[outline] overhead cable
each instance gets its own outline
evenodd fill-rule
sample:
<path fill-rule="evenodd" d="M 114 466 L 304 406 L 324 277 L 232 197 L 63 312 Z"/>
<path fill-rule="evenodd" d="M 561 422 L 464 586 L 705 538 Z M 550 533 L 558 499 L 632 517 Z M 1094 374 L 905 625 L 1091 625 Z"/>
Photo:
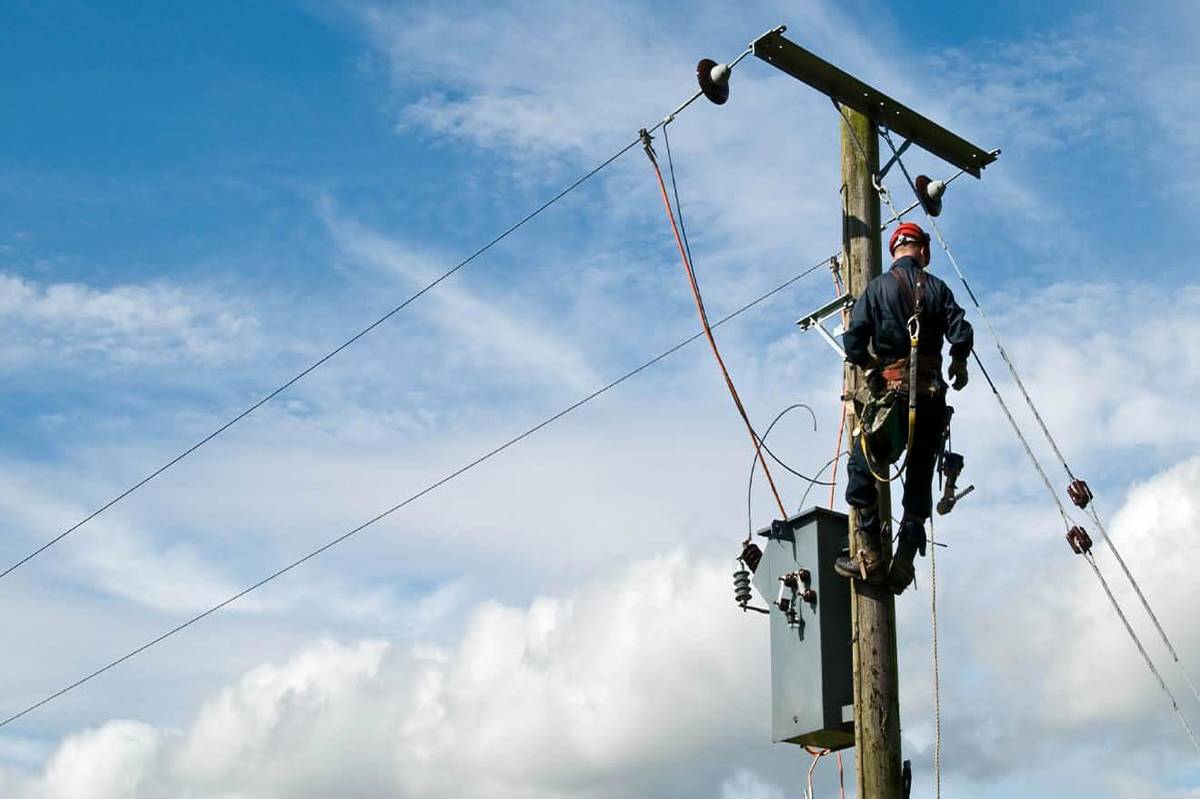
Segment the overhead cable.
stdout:
<path fill-rule="evenodd" d="M 39 546 L 0 572 L 0 580 L 35 558 L 102 514 L 234 426 L 378 327 L 456 273 L 478 258 L 624 155 L 639 143 L 640 138 L 635 138 L 549 199 L 397 305 L 236 415 L 75 523 Z M 697 92 L 649 130 L 656 131 L 692 103 L 701 94 Z"/>
<path fill-rule="evenodd" d="M 1024 386 L 992 323 L 972 290 L 937 223 L 924 204 L 919 203 L 930 225 L 975 307 L 984 319 L 995 344 L 1043 432 L 1050 441 L 1056 456 L 1069 475 L 1074 479 L 1067 464 Z M 1130 636 L 1148 668 L 1169 700 L 1174 712 L 1196 749 L 1200 752 L 1200 743 L 1180 708 L 1174 695 L 1159 672 L 1109 587 L 1089 550 L 1082 553 L 1101 585 L 1114 610 Z M 975 359 L 1012 427 L 1016 433 L 1058 509 L 1069 532 L 1071 525 L 1062 502 L 987 371 L 977 353 L 973 352 Z M 1102 534 L 1119 562 L 1173 655 L 1174 651 L 1140 589 L 1117 552 L 1114 545 L 1101 526 Z M 899 151 L 886 128 L 880 128 L 880 132 L 894 154 L 894 159 L 916 197 L 921 197 Z M 877 189 L 897 217 L 890 195 L 881 182 L 877 182 Z M 1195 695 L 1196 688 L 1176 657 L 1175 661 L 1184 672 Z M 852 138 L 858 143 L 856 134 L 850 127 Z M 860 151 L 865 159 L 865 152 L 859 143 Z M 1099 522 L 1093 508 L 1092 518 Z"/>
<path fill-rule="evenodd" d="M 0 721 L 2 728 L 155 646 L 352 537 L 494 457 L 675 353 L 705 335 L 705 331 L 701 330 L 523 432 L 511 438 L 394 505 L 233 595 L 34 703 Z M 713 328 L 723 325 L 788 288 L 825 265 L 829 259 L 824 259 L 749 302 L 712 324 Z"/>
<path fill-rule="evenodd" d="M 827 481 L 823 481 L 816 477 L 809 477 L 795 469 L 777 457 L 767 446 L 766 442 L 774 427 L 791 411 L 803 408 L 809 412 L 815 433 L 817 427 L 816 416 L 811 407 L 804 403 L 795 403 L 781 410 L 763 432 L 761 440 L 761 450 L 766 451 L 770 458 L 791 474 L 812 485 L 832 485 Z M 757 451 L 752 459 L 748 478 L 747 499 L 748 537 L 753 537 L 752 493 L 754 476 L 756 472 L 758 463 L 758 456 Z"/>
<path fill-rule="evenodd" d="M 773 477 L 762 449 L 761 439 L 755 430 L 718 347 L 709 322 L 690 255 L 690 247 L 681 233 L 682 224 L 677 224 L 676 215 L 667 192 L 666 185 L 653 148 L 649 131 L 644 130 L 639 134 L 646 154 L 653 167 L 666 211 L 692 293 L 703 329 L 731 397 L 751 439 L 755 452 L 778 508 L 781 519 L 786 519 L 788 514 Z M 667 144 L 669 161 L 670 155 L 667 125 L 672 119 L 666 119 L 662 126 L 664 140 Z M 674 186 L 674 169 L 671 161 L 670 166 Z M 680 205 L 676 188 L 676 206 Z"/>

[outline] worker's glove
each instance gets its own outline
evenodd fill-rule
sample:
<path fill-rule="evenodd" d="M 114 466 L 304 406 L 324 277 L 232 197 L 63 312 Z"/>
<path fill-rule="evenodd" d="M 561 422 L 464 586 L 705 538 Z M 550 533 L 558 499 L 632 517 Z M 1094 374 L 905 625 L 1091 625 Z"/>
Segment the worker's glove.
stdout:
<path fill-rule="evenodd" d="M 953 389 L 959 391 L 967 385 L 968 381 L 967 363 L 965 359 L 956 359 L 951 362 L 948 370 L 948 374 Z"/>

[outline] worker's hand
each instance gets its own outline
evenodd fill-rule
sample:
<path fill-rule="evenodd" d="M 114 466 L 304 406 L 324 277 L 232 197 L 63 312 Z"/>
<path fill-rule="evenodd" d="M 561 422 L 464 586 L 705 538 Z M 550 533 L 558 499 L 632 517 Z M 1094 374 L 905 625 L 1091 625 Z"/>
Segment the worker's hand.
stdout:
<path fill-rule="evenodd" d="M 948 372 L 952 387 L 955 391 L 959 391 L 967 385 L 968 381 L 967 363 L 965 359 L 951 361 Z"/>

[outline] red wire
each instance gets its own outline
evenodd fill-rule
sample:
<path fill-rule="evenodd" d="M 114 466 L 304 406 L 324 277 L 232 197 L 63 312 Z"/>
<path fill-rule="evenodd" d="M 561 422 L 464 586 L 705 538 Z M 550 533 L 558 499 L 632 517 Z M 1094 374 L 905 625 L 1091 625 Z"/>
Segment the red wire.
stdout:
<path fill-rule="evenodd" d="M 727 386 L 755 447 L 757 457 L 779 509 L 782 519 L 786 519 L 788 515 L 762 451 L 761 440 L 755 432 L 717 346 L 706 313 L 698 284 L 679 231 L 661 171 L 655 158 L 651 157 L 651 162 L 654 168 L 664 203 L 703 327 L 704 332 L 719 366 Z"/>

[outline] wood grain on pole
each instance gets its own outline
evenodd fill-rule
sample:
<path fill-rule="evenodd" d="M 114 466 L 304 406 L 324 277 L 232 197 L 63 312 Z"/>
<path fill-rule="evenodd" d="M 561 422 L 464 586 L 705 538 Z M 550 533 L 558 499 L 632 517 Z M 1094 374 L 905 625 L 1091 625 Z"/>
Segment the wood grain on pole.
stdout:
<path fill-rule="evenodd" d="M 854 580 L 852 592 L 854 711 L 858 799 L 901 799 L 901 761 L 897 658 L 894 598 L 886 586 L 869 586 Z M 848 290 L 856 298 L 882 269 L 879 198 L 872 184 L 872 176 L 879 168 L 877 127 L 860 113 L 844 107 L 846 117 L 841 120 L 841 151 L 843 190 L 843 267 Z M 883 525 L 883 551 L 886 562 L 890 561 L 890 486 L 880 482 L 879 516 Z M 847 393 L 852 395 L 861 383 L 861 372 L 850 365 L 845 366 Z M 849 538 L 851 553 L 857 552 L 855 509 L 850 507 Z M 848 403 L 847 429 L 853 431 L 857 423 L 852 403 Z M 865 162 L 859 147 L 867 152 Z"/>

